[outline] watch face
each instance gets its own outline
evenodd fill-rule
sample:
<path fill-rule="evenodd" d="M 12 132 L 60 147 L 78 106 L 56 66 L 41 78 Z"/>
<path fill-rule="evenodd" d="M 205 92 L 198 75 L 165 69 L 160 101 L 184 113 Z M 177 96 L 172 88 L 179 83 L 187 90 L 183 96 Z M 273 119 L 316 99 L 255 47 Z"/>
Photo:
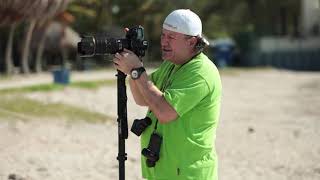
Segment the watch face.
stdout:
<path fill-rule="evenodd" d="M 138 78 L 138 71 L 137 70 L 133 70 L 131 73 L 131 76 L 133 79 Z"/>

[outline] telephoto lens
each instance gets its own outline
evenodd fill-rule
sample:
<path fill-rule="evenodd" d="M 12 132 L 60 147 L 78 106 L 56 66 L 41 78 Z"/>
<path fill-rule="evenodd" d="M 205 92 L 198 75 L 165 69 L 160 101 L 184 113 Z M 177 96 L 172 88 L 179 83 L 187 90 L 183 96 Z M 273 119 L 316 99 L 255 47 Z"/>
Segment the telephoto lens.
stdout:
<path fill-rule="evenodd" d="M 95 38 L 92 36 L 83 36 L 81 40 L 81 42 L 79 42 L 77 48 L 78 48 L 78 52 L 80 55 L 81 56 L 94 56 L 95 54 L 95 46 L 96 48 Z"/>
<path fill-rule="evenodd" d="M 144 39 L 144 28 L 141 26 L 137 26 L 129 29 L 127 30 L 125 38 L 119 38 L 121 39 L 114 38 L 110 38 L 103 35 L 87 36 L 82 36 L 81 40 L 78 44 L 78 52 L 81 57 L 91 57 L 97 55 L 99 55 L 114 54 L 118 52 L 122 52 L 125 48 L 130 50 L 134 52 L 137 56 L 141 57 L 145 56 L 145 52 L 147 49 L 148 45 L 148 41 Z"/>
<path fill-rule="evenodd" d="M 162 141 L 162 137 L 158 134 L 157 133 L 153 133 L 150 138 L 150 139 L 148 147 L 143 149 L 141 154 L 147 158 L 146 163 L 148 167 L 154 167 L 156 163 L 159 159 L 160 150 Z"/>
<path fill-rule="evenodd" d="M 143 119 L 135 119 L 131 128 L 131 132 L 132 132 L 138 136 L 140 136 L 145 129 L 149 126 L 150 126 L 152 122 L 150 118 L 148 117 L 147 117 Z"/>

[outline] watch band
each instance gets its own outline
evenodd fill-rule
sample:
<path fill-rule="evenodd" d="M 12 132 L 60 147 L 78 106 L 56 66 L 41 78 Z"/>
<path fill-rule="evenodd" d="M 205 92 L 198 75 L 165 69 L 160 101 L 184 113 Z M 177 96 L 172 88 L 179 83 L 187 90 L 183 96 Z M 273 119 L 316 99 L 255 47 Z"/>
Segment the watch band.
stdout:
<path fill-rule="evenodd" d="M 135 79 L 139 79 L 142 73 L 146 71 L 144 67 L 143 66 L 138 68 L 133 68 L 131 71 L 131 78 L 135 80 Z"/>

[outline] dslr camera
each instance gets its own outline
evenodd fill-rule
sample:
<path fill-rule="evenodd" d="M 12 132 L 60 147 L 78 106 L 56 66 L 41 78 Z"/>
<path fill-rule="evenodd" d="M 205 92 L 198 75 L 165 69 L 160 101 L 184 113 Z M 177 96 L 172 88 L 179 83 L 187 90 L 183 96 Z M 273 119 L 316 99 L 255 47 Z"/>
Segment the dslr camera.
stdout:
<path fill-rule="evenodd" d="M 134 52 L 137 56 L 142 57 L 145 55 L 145 52 L 148 46 L 148 42 L 144 39 L 144 28 L 141 26 L 137 26 L 130 28 L 126 28 L 126 34 L 125 38 L 121 39 L 112 38 L 108 38 L 105 36 L 82 36 L 81 40 L 78 44 L 78 53 L 79 53 L 81 57 L 91 57 L 95 55 L 97 55 L 114 54 L 118 52 L 122 52 L 124 48 L 128 49 Z"/>
<path fill-rule="evenodd" d="M 143 118 L 145 119 L 135 119 L 133 123 L 131 128 L 131 132 L 132 132 L 138 136 L 140 136 L 145 129 L 152 124 L 152 122 L 150 118 L 148 117 Z"/>
<path fill-rule="evenodd" d="M 151 136 L 149 142 L 148 147 L 143 149 L 141 153 L 142 155 L 146 157 L 146 163 L 148 167 L 154 167 L 159 159 L 161 145 L 162 143 L 162 136 L 154 131 Z M 144 132 L 146 128 L 152 124 L 152 120 L 148 117 L 146 117 L 142 119 L 135 119 L 131 128 L 131 131 L 138 136 L 139 136 Z"/>
<path fill-rule="evenodd" d="M 142 155 L 146 157 L 146 163 L 148 167 L 154 167 L 157 161 L 159 160 L 160 156 L 160 150 L 162 142 L 162 136 L 154 132 L 151 136 L 150 139 L 149 144 L 147 148 L 143 148 L 142 152 Z"/>

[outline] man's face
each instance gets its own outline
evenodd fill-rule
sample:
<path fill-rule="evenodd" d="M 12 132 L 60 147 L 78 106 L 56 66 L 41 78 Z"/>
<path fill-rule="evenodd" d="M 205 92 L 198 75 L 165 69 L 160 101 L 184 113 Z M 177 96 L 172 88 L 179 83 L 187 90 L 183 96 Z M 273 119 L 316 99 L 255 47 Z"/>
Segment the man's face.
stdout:
<path fill-rule="evenodd" d="M 190 50 L 190 43 L 188 38 L 183 34 L 164 29 L 162 31 L 161 37 L 161 41 L 162 59 L 173 61 L 171 62 L 176 63 L 178 63 L 182 61 L 189 56 Z"/>

